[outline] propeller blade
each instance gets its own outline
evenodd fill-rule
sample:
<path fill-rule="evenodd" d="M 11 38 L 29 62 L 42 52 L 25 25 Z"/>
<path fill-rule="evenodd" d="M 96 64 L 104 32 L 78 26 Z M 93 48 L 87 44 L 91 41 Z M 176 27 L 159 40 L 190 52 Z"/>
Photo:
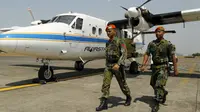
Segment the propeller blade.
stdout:
<path fill-rule="evenodd" d="M 122 6 L 119 6 L 122 8 L 127 11 L 128 11 L 128 9 Z"/>
<path fill-rule="evenodd" d="M 140 8 L 152 0 L 148 0 L 145 2 L 136 9 Z"/>
<path fill-rule="evenodd" d="M 28 8 L 28 10 L 33 20 L 34 22 L 35 20 L 35 19 L 32 12 L 30 8 Z"/>

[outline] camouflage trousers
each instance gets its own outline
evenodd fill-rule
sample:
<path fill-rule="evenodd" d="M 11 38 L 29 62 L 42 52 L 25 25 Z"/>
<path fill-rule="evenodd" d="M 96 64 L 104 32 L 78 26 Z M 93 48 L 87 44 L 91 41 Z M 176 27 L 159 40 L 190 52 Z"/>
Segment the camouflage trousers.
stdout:
<path fill-rule="evenodd" d="M 154 89 L 154 93 L 156 97 L 157 100 L 162 99 L 163 99 L 164 94 L 166 91 L 164 87 L 166 84 L 168 77 L 169 73 L 168 72 L 167 65 L 163 65 L 155 66 L 153 64 L 152 70 L 152 74 L 150 84 L 153 88 Z"/>
<path fill-rule="evenodd" d="M 130 95 L 130 90 L 126 82 L 126 76 L 124 68 L 124 66 L 120 66 L 119 70 L 116 70 L 118 71 L 112 69 L 111 67 L 106 67 L 104 71 L 104 77 L 103 81 L 102 90 L 101 90 L 103 94 L 102 97 L 108 98 L 110 93 L 109 89 L 110 89 L 111 82 L 113 75 L 114 74 L 117 80 L 122 92 L 127 96 Z"/>

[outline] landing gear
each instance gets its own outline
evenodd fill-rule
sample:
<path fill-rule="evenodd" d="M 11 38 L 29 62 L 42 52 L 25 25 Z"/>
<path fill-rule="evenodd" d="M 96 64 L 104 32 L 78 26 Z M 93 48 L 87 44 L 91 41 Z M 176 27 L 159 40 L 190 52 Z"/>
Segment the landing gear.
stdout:
<path fill-rule="evenodd" d="M 74 66 L 77 71 L 82 71 L 84 69 L 84 65 L 89 62 L 93 60 L 89 60 L 85 61 L 81 58 L 83 57 L 79 57 L 80 61 L 76 61 Z"/>
<path fill-rule="evenodd" d="M 138 63 L 136 61 L 132 61 L 134 62 L 131 62 L 130 66 L 129 71 L 131 74 L 138 74 L 139 73 L 138 68 Z"/>
<path fill-rule="evenodd" d="M 84 63 L 81 61 L 76 61 L 74 66 L 77 71 L 82 71 L 84 68 Z"/>
<path fill-rule="evenodd" d="M 54 75 L 52 67 L 49 67 L 49 70 L 48 67 L 49 66 L 44 65 L 42 66 L 41 66 L 38 72 L 38 77 L 40 80 L 44 80 L 48 82 L 52 80 L 53 79 L 53 75 Z"/>
<path fill-rule="evenodd" d="M 41 60 L 41 61 L 43 64 L 43 66 L 41 66 L 38 72 L 38 77 L 40 81 L 44 82 L 45 80 L 45 82 L 54 81 L 56 80 L 56 76 L 55 78 L 53 70 L 52 68 L 49 64 L 49 60 Z"/>

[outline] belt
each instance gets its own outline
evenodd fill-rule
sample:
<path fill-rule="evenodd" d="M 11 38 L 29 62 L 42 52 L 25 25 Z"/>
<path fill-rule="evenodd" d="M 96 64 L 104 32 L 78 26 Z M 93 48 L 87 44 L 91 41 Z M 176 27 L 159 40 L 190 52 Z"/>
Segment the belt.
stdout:
<path fill-rule="evenodd" d="M 164 62 L 160 63 L 154 63 L 153 65 L 157 66 L 160 65 L 164 65 L 169 63 L 167 62 Z"/>
<path fill-rule="evenodd" d="M 108 63 L 113 64 L 118 62 L 118 60 L 107 60 Z"/>

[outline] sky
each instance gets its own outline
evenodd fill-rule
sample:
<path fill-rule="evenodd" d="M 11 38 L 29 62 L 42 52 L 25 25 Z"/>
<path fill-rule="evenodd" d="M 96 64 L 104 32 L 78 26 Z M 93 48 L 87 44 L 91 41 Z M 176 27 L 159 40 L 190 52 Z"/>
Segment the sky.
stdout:
<path fill-rule="evenodd" d="M 27 26 L 31 24 L 32 19 L 27 9 L 30 7 L 36 20 L 43 19 L 49 19 L 56 15 L 61 13 L 65 13 L 70 11 L 75 12 L 87 14 L 95 17 L 103 19 L 109 21 L 121 19 L 124 19 L 124 15 L 125 11 L 119 6 L 123 6 L 127 8 L 132 7 L 136 7 L 142 4 L 146 0 L 1 0 L 0 7 L 0 12 L 1 16 L 0 23 L 0 28 L 16 26 Z M 177 34 L 166 34 L 164 39 L 170 40 L 176 47 L 177 53 L 186 54 L 190 54 L 200 52 L 200 22 L 189 22 L 185 24 L 185 28 L 183 27 L 183 23 L 168 25 L 163 26 L 168 30 L 176 30 Z M 155 14 L 171 12 L 191 9 L 200 8 L 200 0 L 152 0 L 151 2 L 145 5 L 145 6 L 151 13 Z M 156 38 L 155 35 L 145 35 L 145 41 L 146 45 L 152 40 Z M 149 30 L 153 30 L 157 27 L 153 27 Z M 146 46 L 143 49 L 145 52 Z"/>

